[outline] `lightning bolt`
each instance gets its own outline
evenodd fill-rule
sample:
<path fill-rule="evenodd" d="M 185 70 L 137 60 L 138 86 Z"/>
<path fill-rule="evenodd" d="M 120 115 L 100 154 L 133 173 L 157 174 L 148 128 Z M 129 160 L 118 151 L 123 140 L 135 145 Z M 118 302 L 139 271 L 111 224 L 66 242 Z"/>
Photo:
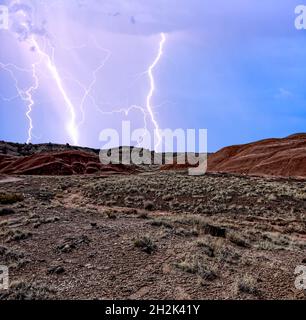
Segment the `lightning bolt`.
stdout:
<path fill-rule="evenodd" d="M 97 75 L 105 65 L 110 58 L 112 53 L 108 50 L 100 47 L 97 42 L 95 38 L 93 38 L 93 40 L 97 48 L 106 53 L 105 57 L 102 61 L 100 65 L 93 71 L 93 79 L 92 81 L 86 89 L 83 85 L 83 87 L 85 92 L 81 101 L 80 108 L 82 116 L 81 120 L 80 121 L 77 126 L 77 128 L 78 128 L 84 124 L 85 120 L 85 104 L 86 100 L 90 97 L 93 103 L 96 105 L 96 103 L 94 99 L 91 94 L 92 89 L 93 89 L 96 84 L 97 80 Z"/>
<path fill-rule="evenodd" d="M 71 77 L 67 78 L 71 81 L 75 82 L 84 92 L 84 94 L 81 101 L 80 108 L 82 116 L 81 120 L 78 124 L 78 128 L 84 124 L 85 120 L 85 103 L 89 98 L 97 111 L 103 115 L 112 115 L 122 113 L 128 116 L 131 111 L 134 110 L 140 111 L 143 115 L 145 129 L 147 129 L 147 113 L 145 108 L 136 105 L 132 105 L 126 108 L 112 108 L 112 111 L 105 111 L 100 107 L 91 93 L 93 89 L 97 82 L 97 75 L 103 68 L 107 62 L 110 58 L 112 54 L 110 50 L 103 48 L 99 45 L 96 39 L 92 36 L 92 40 L 95 45 L 98 49 L 106 54 L 100 65 L 93 71 L 92 76 L 92 82 L 87 87 L 78 80 Z M 73 50 L 79 48 L 83 48 L 87 45 L 82 45 L 74 48 L 66 48 L 69 50 Z M 140 141 L 138 145 L 142 142 Z"/>
<path fill-rule="evenodd" d="M 52 55 L 53 59 L 45 52 L 41 49 L 38 43 L 33 36 L 30 38 L 30 42 L 40 56 L 46 60 L 46 64 L 52 76 L 55 81 L 60 92 L 68 108 L 70 115 L 70 120 L 67 124 L 67 130 L 74 144 L 77 145 L 78 143 L 78 131 L 76 125 L 76 114 L 74 106 L 68 95 L 65 90 L 62 80 L 55 64 L 53 61 L 54 59 L 54 48 L 52 48 Z M 34 78 L 34 84 L 25 91 L 19 88 L 17 79 L 14 74 L 7 66 L 0 63 L 0 67 L 1 67 L 9 72 L 15 82 L 15 86 L 19 96 L 22 100 L 27 102 L 27 111 L 25 115 L 29 122 L 27 144 L 32 140 L 33 122 L 31 115 L 33 109 L 34 103 L 33 94 L 38 88 L 39 84 L 39 80 L 37 76 L 36 69 L 37 63 L 32 64 L 32 69 L 31 69 L 33 80 Z M 20 71 L 24 71 L 29 72 L 29 70 L 22 69 L 14 65 L 11 65 Z M 27 29 L 29 27 L 27 23 L 20 24 Z M 25 16 L 27 15 L 21 10 L 19 11 Z M 15 3 L 20 4 L 19 0 Z"/>
<path fill-rule="evenodd" d="M 70 120 L 67 124 L 67 130 L 74 144 L 77 145 L 78 143 L 78 132 L 76 124 L 76 114 L 74 106 L 65 90 L 62 80 L 58 71 L 54 63 L 49 55 L 41 49 L 37 41 L 32 36 L 31 43 L 41 57 L 41 58 L 40 62 L 36 63 L 32 64 L 32 68 L 31 70 L 19 68 L 19 67 L 13 64 L 6 64 L 0 63 L 0 67 L 5 70 L 9 72 L 11 76 L 15 83 L 15 87 L 17 91 L 20 98 L 27 103 L 27 111 L 25 114 L 29 122 L 27 142 L 28 143 L 32 141 L 33 121 L 31 115 L 33 108 L 35 103 L 33 97 L 33 93 L 38 89 L 39 85 L 39 81 L 36 70 L 37 66 L 41 61 L 41 60 L 45 58 L 47 67 L 56 83 L 59 90 L 67 106 L 70 113 Z M 13 72 L 11 68 L 24 72 L 31 73 L 34 80 L 34 84 L 28 88 L 29 89 L 24 90 L 19 87 L 18 81 Z M 5 101 L 9 101 L 17 97 L 7 99 L 6 97 Z"/>
<path fill-rule="evenodd" d="M 28 119 L 29 123 L 27 143 L 30 143 L 32 139 L 33 123 L 31 116 L 32 109 L 34 105 L 33 94 L 38 88 L 39 84 L 38 79 L 36 72 L 36 67 L 38 63 L 33 63 L 32 66 L 32 70 L 24 69 L 17 66 L 13 64 L 6 64 L 0 63 L 0 67 L 10 73 L 10 74 L 12 78 L 15 83 L 15 87 L 18 94 L 18 95 L 11 98 L 3 98 L 4 101 L 11 101 L 19 97 L 24 101 L 27 103 L 27 111 L 25 115 Z M 11 69 L 12 68 L 22 72 L 26 72 L 27 73 L 32 72 L 32 76 L 34 80 L 34 84 L 29 87 L 28 89 L 24 90 L 19 87 L 18 81 L 14 73 Z"/>
<path fill-rule="evenodd" d="M 34 85 L 29 88 L 25 93 L 27 97 L 27 101 L 29 102 L 28 107 L 28 109 L 26 113 L 26 117 L 28 118 L 29 123 L 28 134 L 27 143 L 30 143 L 32 140 L 33 123 L 31 116 L 32 109 L 34 105 L 34 101 L 32 96 L 33 92 L 37 90 L 39 86 L 39 81 L 36 72 L 36 64 L 32 64 L 32 76 L 34 80 Z"/>
<path fill-rule="evenodd" d="M 17 78 L 14 73 L 8 65 L 4 65 L 0 63 L 1 67 L 9 72 L 15 82 L 15 86 L 18 94 L 16 97 L 2 99 L 6 101 L 10 101 L 18 97 L 27 103 L 27 110 L 25 115 L 29 122 L 27 143 L 32 142 L 33 121 L 31 115 L 35 103 L 33 95 L 39 86 L 39 79 L 37 75 L 37 65 L 44 61 L 64 101 L 70 115 L 66 125 L 66 129 L 73 143 L 77 146 L 79 138 L 79 127 L 83 125 L 85 121 L 85 108 L 87 100 L 90 99 L 97 110 L 103 114 L 108 114 L 123 113 L 127 115 L 133 110 L 139 111 L 143 114 L 145 130 L 147 127 L 147 117 L 149 117 L 154 127 L 158 140 L 154 148 L 157 148 L 161 142 L 160 128 L 154 113 L 154 109 L 152 102 L 156 88 L 154 76 L 153 72 L 162 58 L 164 47 L 166 40 L 166 35 L 162 32 L 160 35 L 159 49 L 156 57 L 145 73 L 149 77 L 150 89 L 146 98 L 146 106 L 144 107 L 133 105 L 127 108 L 120 108 L 110 111 L 104 111 L 99 107 L 91 93 L 97 82 L 97 76 L 109 59 L 111 55 L 110 51 L 100 47 L 98 48 L 106 53 L 105 57 L 97 68 L 93 72 L 92 82 L 87 87 L 82 85 L 77 81 L 82 86 L 84 93 L 80 103 L 81 117 L 80 123 L 76 123 L 77 118 L 76 109 L 65 88 L 63 80 L 54 61 L 55 48 L 51 44 L 52 54 L 48 54 L 45 47 L 41 48 L 34 35 L 29 40 L 32 44 L 32 46 L 40 57 L 40 62 L 31 64 L 31 69 L 21 69 L 14 65 L 11 65 L 20 71 L 31 73 L 34 82 L 28 89 L 20 89 Z M 20 3 L 18 0 L 15 2 Z"/>
<path fill-rule="evenodd" d="M 13 64 L 9 64 L 5 65 L 0 62 L 0 67 L 9 72 L 11 76 L 15 83 L 15 87 L 17 91 L 18 95 L 14 97 L 6 99 L 7 98 L 1 98 L 5 101 L 11 101 L 19 97 L 27 103 L 27 110 L 25 115 L 28 120 L 29 124 L 28 131 L 28 135 L 26 143 L 30 143 L 32 140 L 32 132 L 34 128 L 33 125 L 33 121 L 31 117 L 31 114 L 35 103 L 33 97 L 34 92 L 38 89 L 39 85 L 39 81 L 36 70 L 37 65 L 41 62 L 32 63 L 31 70 L 24 69 L 17 66 Z M 32 77 L 34 80 L 34 84 L 30 86 L 27 90 L 23 90 L 19 88 L 18 81 L 10 67 L 14 68 L 19 71 L 31 73 Z M 27 28 L 28 27 L 26 23 L 22 23 L 21 25 Z M 20 0 L 16 0 L 16 4 L 20 4 Z M 24 17 L 26 17 L 26 14 L 20 10 Z"/>
<path fill-rule="evenodd" d="M 142 113 L 143 114 L 144 124 L 144 128 L 147 129 L 147 113 L 145 109 L 143 107 L 135 105 L 131 105 L 130 107 L 124 108 L 115 108 L 111 111 L 106 111 L 101 108 L 96 101 L 94 97 L 90 94 L 90 90 L 76 79 L 70 79 L 72 78 L 69 79 L 79 85 L 80 88 L 85 92 L 84 97 L 87 96 L 87 98 L 91 100 L 93 105 L 97 111 L 103 115 L 126 114 L 125 115 L 127 117 L 132 110 L 136 110 Z M 140 145 L 142 141 L 139 141 L 137 147 L 140 146 Z M 79 125 L 83 124 L 83 122 L 79 124 Z M 143 139 L 144 135 L 142 138 Z"/>
<path fill-rule="evenodd" d="M 160 34 L 161 39 L 159 44 L 159 48 L 158 53 L 155 59 L 151 65 L 150 66 L 147 72 L 149 78 L 150 84 L 150 88 L 146 101 L 146 107 L 149 114 L 151 118 L 151 120 L 155 128 L 155 130 L 158 140 L 156 145 L 155 146 L 155 151 L 161 142 L 160 128 L 154 114 L 152 104 L 151 106 L 153 96 L 155 91 L 155 81 L 154 77 L 153 72 L 162 57 L 163 53 L 164 45 L 166 41 L 166 35 L 163 33 Z"/>
<path fill-rule="evenodd" d="M 70 114 L 70 119 L 67 124 L 66 128 L 74 145 L 78 145 L 78 139 L 79 135 L 76 123 L 76 113 L 75 108 L 64 87 L 63 82 L 55 64 L 54 63 L 52 58 L 45 52 L 41 49 L 37 41 L 32 36 L 32 41 L 37 51 L 41 56 L 45 58 L 46 62 L 46 65 L 52 76 L 65 102 L 67 107 Z M 54 56 L 54 48 L 52 48 L 52 52 L 53 52 L 52 56 Z"/>
<path fill-rule="evenodd" d="M 143 113 L 144 119 L 144 125 L 145 133 L 141 140 L 143 140 L 146 134 L 147 130 L 147 116 L 149 115 L 155 129 L 158 140 L 155 146 L 155 150 L 157 149 L 161 142 L 160 126 L 159 126 L 158 122 L 155 117 L 152 104 L 152 101 L 156 87 L 153 72 L 157 66 L 163 56 L 164 46 L 166 42 L 166 35 L 161 32 L 160 37 L 159 47 L 157 55 L 152 63 L 147 70 L 143 73 L 141 75 L 147 74 L 149 78 L 150 85 L 150 89 L 147 96 L 146 101 L 146 107 L 144 108 L 140 106 L 133 105 L 127 108 L 118 108 L 117 110 L 107 111 L 103 111 L 98 105 L 93 97 L 87 91 L 87 97 L 90 97 L 94 105 L 99 112 L 105 115 L 107 114 L 110 115 L 117 113 L 123 113 L 127 116 L 131 110 L 137 110 Z M 139 141 L 138 147 L 142 141 Z"/>

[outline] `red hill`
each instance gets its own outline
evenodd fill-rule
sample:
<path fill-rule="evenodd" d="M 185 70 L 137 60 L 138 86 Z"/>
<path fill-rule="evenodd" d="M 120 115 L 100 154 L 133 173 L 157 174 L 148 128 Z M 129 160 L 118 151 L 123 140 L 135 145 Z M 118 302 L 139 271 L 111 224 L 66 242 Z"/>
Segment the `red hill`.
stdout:
<path fill-rule="evenodd" d="M 213 172 L 223 172 L 243 174 L 265 176 L 299 177 L 303 177 L 306 178 L 306 134 L 297 134 L 281 139 L 268 139 L 243 145 L 232 146 L 224 148 L 214 154 L 210 155 L 208 162 L 208 171 Z"/>
<path fill-rule="evenodd" d="M 2 155 L 0 153 L 0 174 L 32 175 L 62 175 L 85 174 L 89 174 L 101 172 L 118 173 L 129 173 L 132 169 L 123 165 L 105 165 L 101 164 L 97 155 L 80 151 L 62 151 L 58 152 L 39 153 L 28 156 L 21 157 Z"/>

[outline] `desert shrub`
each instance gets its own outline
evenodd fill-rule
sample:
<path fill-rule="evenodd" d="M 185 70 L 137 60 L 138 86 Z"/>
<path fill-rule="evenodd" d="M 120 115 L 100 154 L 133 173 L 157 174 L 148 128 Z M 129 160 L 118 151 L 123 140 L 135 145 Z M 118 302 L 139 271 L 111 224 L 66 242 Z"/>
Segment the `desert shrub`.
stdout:
<path fill-rule="evenodd" d="M 10 230 L 6 232 L 3 234 L 6 239 L 7 242 L 16 241 L 26 240 L 27 239 L 31 237 L 32 235 L 30 232 L 17 229 L 13 230 Z"/>
<path fill-rule="evenodd" d="M 196 240 L 196 245 L 200 248 L 203 253 L 210 257 L 214 257 L 215 255 L 215 249 L 213 245 L 206 241 L 202 240 L 198 240 L 197 242 Z"/>
<path fill-rule="evenodd" d="M 232 231 L 230 232 L 228 232 L 226 236 L 227 239 L 234 244 L 240 247 L 242 247 L 246 248 L 250 246 L 250 245 L 247 240 L 242 237 L 239 233 Z"/>
<path fill-rule="evenodd" d="M 280 248 L 271 242 L 264 240 L 266 241 L 261 241 L 256 244 L 256 248 L 260 250 L 268 251 L 272 251 L 275 250 L 280 249 Z"/>
<path fill-rule="evenodd" d="M 196 264 L 186 259 L 186 260 L 180 262 L 174 265 L 177 267 L 177 268 L 185 272 L 189 273 L 196 274 L 198 269 Z"/>
<path fill-rule="evenodd" d="M 144 209 L 149 211 L 153 211 L 155 207 L 154 203 L 151 201 L 148 201 L 144 202 Z"/>
<path fill-rule="evenodd" d="M 25 281 L 21 281 L 19 282 L 15 282 L 11 283 L 9 290 L 0 292 L 0 300 L 48 300 L 53 298 L 55 291 L 51 288 L 41 284 L 34 282 L 30 283 Z"/>
<path fill-rule="evenodd" d="M 133 208 L 129 208 L 125 210 L 124 213 L 128 215 L 131 215 L 138 214 L 138 210 Z"/>
<path fill-rule="evenodd" d="M 208 224 L 206 224 L 203 226 L 203 230 L 205 234 L 209 234 L 214 237 L 220 237 L 225 238 L 226 236 L 226 229 L 221 227 Z"/>
<path fill-rule="evenodd" d="M 177 267 L 177 268 L 185 272 L 193 274 L 196 274 L 205 280 L 212 281 L 216 279 L 217 278 L 217 274 L 215 270 L 210 266 L 208 264 L 202 257 L 198 256 L 190 256 L 192 257 L 188 257 L 184 260 L 174 265 Z"/>
<path fill-rule="evenodd" d="M 171 201 L 174 199 L 172 195 L 166 195 L 162 197 L 163 202 L 164 201 L 168 201 L 166 202 Z"/>
<path fill-rule="evenodd" d="M 12 249 L 8 248 L 4 246 L 0 246 L 0 261 L 7 264 L 14 263 L 18 262 L 24 258 L 24 254 L 22 252 L 16 251 Z"/>
<path fill-rule="evenodd" d="M 144 236 L 134 240 L 134 246 L 141 249 L 143 251 L 149 254 L 150 254 L 155 251 L 156 251 L 157 247 L 157 246 L 152 239 L 148 236 Z"/>
<path fill-rule="evenodd" d="M 257 282 L 252 276 L 248 275 L 245 276 L 237 282 L 237 288 L 239 292 L 255 295 L 259 295 L 259 291 L 257 287 L 256 286 Z"/>
<path fill-rule="evenodd" d="M 149 217 L 147 212 L 145 211 L 139 211 L 137 217 L 137 218 L 142 219 L 148 219 Z"/>
<path fill-rule="evenodd" d="M 199 234 L 197 230 L 195 228 L 191 229 L 189 229 L 179 228 L 175 230 L 175 234 L 180 236 L 189 237 L 193 237 L 191 236 L 197 237 Z"/>
<path fill-rule="evenodd" d="M 164 227 L 168 229 L 172 229 L 175 227 L 172 224 L 167 221 L 166 221 L 162 219 L 155 219 L 149 223 L 153 226 L 160 227 Z"/>
<path fill-rule="evenodd" d="M 2 216 L 11 215 L 15 213 L 16 212 L 12 209 L 8 208 L 2 208 L 4 209 L 0 209 L 0 216 Z"/>
<path fill-rule="evenodd" d="M 24 199 L 23 195 L 14 193 L 0 193 L 0 204 L 13 204 L 17 202 L 23 201 Z"/>
<path fill-rule="evenodd" d="M 288 250 L 295 246 L 295 244 L 287 235 L 283 235 L 278 233 L 266 233 L 262 236 L 262 240 L 257 243 L 256 246 L 258 249 L 263 250 L 271 251 L 276 250 Z"/>
<path fill-rule="evenodd" d="M 105 212 L 107 213 L 106 214 L 108 218 L 113 220 L 117 219 L 117 216 L 115 211 L 109 210 Z"/>
<path fill-rule="evenodd" d="M 238 264 L 241 258 L 241 256 L 236 252 L 227 247 L 223 247 L 219 249 L 216 255 L 218 255 L 218 258 L 221 263 L 236 264 Z"/>

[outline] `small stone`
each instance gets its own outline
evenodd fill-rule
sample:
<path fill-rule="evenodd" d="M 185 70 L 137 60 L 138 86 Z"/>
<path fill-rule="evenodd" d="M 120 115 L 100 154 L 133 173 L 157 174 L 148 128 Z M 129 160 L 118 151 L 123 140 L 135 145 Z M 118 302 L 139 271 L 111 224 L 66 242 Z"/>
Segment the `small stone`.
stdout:
<path fill-rule="evenodd" d="M 64 246 L 62 249 L 63 252 L 69 252 L 71 248 L 70 245 L 67 244 L 65 245 Z"/>
<path fill-rule="evenodd" d="M 36 229 L 40 227 L 41 225 L 41 223 L 39 222 L 37 223 L 35 223 L 33 227 Z"/>
<path fill-rule="evenodd" d="M 49 274 L 61 274 L 65 272 L 65 269 L 61 266 L 53 266 L 49 268 L 47 272 Z"/>

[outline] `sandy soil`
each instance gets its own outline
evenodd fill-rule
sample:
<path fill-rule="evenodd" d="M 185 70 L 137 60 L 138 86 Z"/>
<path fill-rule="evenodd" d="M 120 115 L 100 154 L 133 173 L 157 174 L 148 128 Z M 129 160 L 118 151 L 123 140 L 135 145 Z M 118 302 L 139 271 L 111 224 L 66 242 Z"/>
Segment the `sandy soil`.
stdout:
<path fill-rule="evenodd" d="M 3 176 L 2 178 L 0 175 L 0 183 L 8 183 L 17 182 L 22 180 L 21 178 L 11 177 L 7 177 Z"/>
<path fill-rule="evenodd" d="M 13 177 L 0 184 L 0 265 L 9 265 L 11 287 L 9 291 L 0 291 L 1 299 L 229 299 L 305 299 L 305 294 L 295 288 L 295 267 L 306 262 L 306 187 L 304 182 L 286 179 L 278 180 L 228 175 L 207 175 L 203 177 L 189 177 L 186 172 L 153 172 L 139 175 L 49 177 Z"/>

